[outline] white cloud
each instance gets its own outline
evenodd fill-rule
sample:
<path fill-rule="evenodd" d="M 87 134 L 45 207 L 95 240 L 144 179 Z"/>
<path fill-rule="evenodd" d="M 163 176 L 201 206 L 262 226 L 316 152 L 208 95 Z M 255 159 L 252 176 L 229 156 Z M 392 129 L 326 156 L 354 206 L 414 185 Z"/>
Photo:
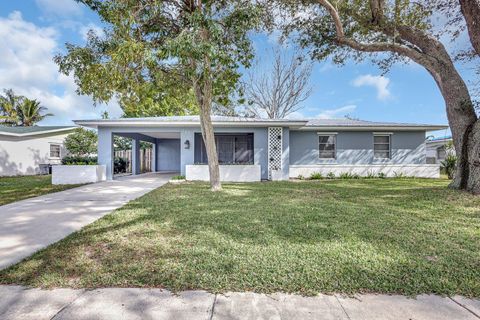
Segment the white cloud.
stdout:
<path fill-rule="evenodd" d="M 92 30 L 97 36 L 102 37 L 105 35 L 104 30 L 99 26 L 93 23 L 89 23 L 88 25 L 84 25 L 80 27 L 79 32 L 84 41 L 87 41 L 89 31 Z"/>
<path fill-rule="evenodd" d="M 0 18 L 0 58 L 0 88 L 12 88 L 17 94 L 21 94 L 33 99 L 37 99 L 56 116 L 47 118 L 42 124 L 70 124 L 72 119 L 91 118 L 98 118 L 106 106 L 94 108 L 92 100 L 88 97 L 77 95 L 75 91 L 76 87 L 72 77 L 58 73 L 58 67 L 53 61 L 54 54 L 59 51 L 57 39 L 58 34 L 56 30 L 50 27 L 42 28 L 24 20 L 20 12 L 15 11 L 5 18 Z M 108 106 L 109 113 L 113 116 L 119 116 L 122 112 L 115 102 Z"/>
<path fill-rule="evenodd" d="M 286 119 L 295 120 L 299 120 L 307 118 L 301 113 L 302 112 L 296 111 L 291 113 L 286 116 Z"/>
<path fill-rule="evenodd" d="M 390 79 L 386 77 L 382 76 L 374 76 L 370 74 L 366 74 L 358 77 L 353 81 L 353 85 L 356 87 L 366 86 L 370 86 L 374 87 L 377 91 L 377 99 L 382 100 L 386 100 L 392 96 L 389 89 Z"/>
<path fill-rule="evenodd" d="M 355 111 L 357 107 L 356 105 L 347 105 L 345 106 L 333 109 L 329 109 L 321 111 L 315 118 L 322 119 L 330 119 L 342 117 L 351 113 Z"/>
<path fill-rule="evenodd" d="M 35 0 L 37 5 L 41 11 L 48 15 L 63 16 L 61 17 L 72 16 L 77 16 L 81 15 L 83 11 L 81 5 L 74 0 Z"/>

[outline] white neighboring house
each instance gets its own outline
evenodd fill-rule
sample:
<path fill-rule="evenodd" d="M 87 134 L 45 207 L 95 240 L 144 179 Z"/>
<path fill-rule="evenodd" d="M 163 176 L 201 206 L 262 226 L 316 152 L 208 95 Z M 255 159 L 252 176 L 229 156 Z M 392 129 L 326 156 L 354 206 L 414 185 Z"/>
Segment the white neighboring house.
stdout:
<path fill-rule="evenodd" d="M 49 165 L 60 164 L 62 158 L 66 153 L 63 143 L 66 136 L 75 130 L 76 127 L 70 126 L 43 126 L 21 127 L 10 127 L 0 126 L 0 176 L 28 175 L 43 174 L 48 173 L 48 169 Z"/>
<path fill-rule="evenodd" d="M 448 151 L 446 147 L 447 144 L 452 141 L 452 136 L 446 136 L 444 137 L 431 138 L 426 141 L 426 157 L 427 163 L 434 164 L 438 164 L 445 160 Z"/>

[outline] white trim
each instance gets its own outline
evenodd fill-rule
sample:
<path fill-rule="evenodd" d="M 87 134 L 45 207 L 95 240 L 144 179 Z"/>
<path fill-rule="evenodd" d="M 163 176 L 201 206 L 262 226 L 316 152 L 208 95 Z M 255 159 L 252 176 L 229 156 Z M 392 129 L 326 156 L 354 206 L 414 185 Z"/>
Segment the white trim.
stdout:
<path fill-rule="evenodd" d="M 336 134 L 332 133 L 328 133 L 320 134 L 316 133 L 318 134 L 318 159 L 322 161 L 328 160 L 335 161 L 337 160 L 337 138 Z M 323 136 L 328 137 L 333 136 L 334 140 L 334 154 L 333 152 L 334 157 L 332 158 L 325 158 L 320 156 L 321 152 L 320 147 L 320 137 Z M 325 144 L 324 142 L 323 144 Z"/>
<path fill-rule="evenodd" d="M 446 129 L 449 126 L 437 125 L 427 125 L 397 126 L 393 125 L 389 126 L 364 126 L 360 125 L 330 126 L 306 126 L 309 121 L 288 121 L 280 120 L 258 121 L 247 121 L 213 121 L 211 125 L 219 127 L 276 127 L 280 126 L 287 127 L 297 130 L 314 131 L 369 131 L 376 130 L 380 131 L 384 130 L 405 131 L 433 131 Z M 98 126 L 118 127 L 127 126 L 178 127 L 186 127 L 184 126 L 195 127 L 200 126 L 200 121 L 187 121 L 183 120 L 177 121 L 141 120 L 129 119 L 117 119 L 113 120 L 74 120 L 73 122 L 78 125 L 94 128 L 98 128 Z"/>
<path fill-rule="evenodd" d="M 440 164 L 380 164 L 358 165 L 326 164 L 319 164 L 317 165 L 289 165 L 289 174 L 290 178 L 296 178 L 300 175 L 308 178 L 313 173 L 320 173 L 324 176 L 326 176 L 331 172 L 338 176 L 343 173 L 356 174 L 360 176 L 366 176 L 372 173 L 377 175 L 381 173 L 385 174 L 388 177 L 395 177 L 396 174 L 402 174 L 411 177 L 434 178 L 440 178 Z"/>
<path fill-rule="evenodd" d="M 67 128 L 57 129 L 52 130 L 40 131 L 24 133 L 19 134 L 19 133 L 4 132 L 0 130 L 0 135 L 9 136 L 21 137 L 30 136 L 41 135 L 45 134 L 61 132 L 68 131 L 72 131 L 76 129 L 76 127 L 71 127 Z"/>
<path fill-rule="evenodd" d="M 376 135 L 381 136 L 392 135 L 395 133 L 391 132 L 373 132 L 373 135 L 378 136 Z"/>
<path fill-rule="evenodd" d="M 74 120 L 73 122 L 78 125 L 96 128 L 99 126 L 120 127 L 127 125 L 128 126 L 144 126 L 161 127 L 165 126 L 170 127 L 200 126 L 200 121 L 166 121 L 144 120 L 107 121 L 83 120 Z M 306 121 L 291 122 L 285 121 L 230 121 L 232 122 L 225 121 L 217 122 L 212 120 L 212 125 L 222 127 L 222 126 L 229 127 L 261 127 L 272 126 L 302 127 L 308 122 Z"/>
<path fill-rule="evenodd" d="M 51 160 L 60 160 L 62 157 L 62 146 L 64 146 L 60 143 L 53 142 L 49 142 L 49 155 L 48 159 Z M 51 156 L 52 149 L 51 151 L 52 144 L 59 147 L 59 157 L 55 157 Z"/>
<path fill-rule="evenodd" d="M 397 166 L 422 167 L 426 166 L 435 167 L 439 167 L 439 164 L 357 164 L 353 165 L 345 164 L 329 164 L 324 164 L 302 165 L 291 165 L 288 167 L 293 168 L 300 168 L 304 167 L 313 168 L 328 166 L 350 167 L 377 167 L 375 166 L 382 167 L 387 165 L 390 166 Z"/>
<path fill-rule="evenodd" d="M 317 132 L 317 135 L 338 135 L 338 132 L 326 132 L 321 131 Z"/>
<path fill-rule="evenodd" d="M 220 179 L 221 181 L 240 182 L 250 182 L 261 181 L 261 166 L 252 164 L 253 165 L 219 165 Z M 186 180 L 193 181 L 210 181 L 208 165 L 186 165 L 185 170 Z"/>
<path fill-rule="evenodd" d="M 373 137 L 373 144 L 374 160 L 386 161 L 390 161 L 392 158 L 392 135 L 388 133 L 384 133 L 380 134 L 374 134 Z M 378 150 L 378 152 L 383 152 L 388 151 L 388 157 L 379 157 L 375 156 L 375 145 L 388 145 L 388 150 Z M 388 143 L 375 143 L 375 137 L 388 137 Z"/>
<path fill-rule="evenodd" d="M 311 126 L 298 128 L 298 130 L 303 131 L 317 131 L 321 130 L 342 131 L 374 131 L 378 130 L 379 131 L 383 130 L 404 131 L 432 131 L 443 130 L 448 128 L 448 126 L 433 125 L 429 126 L 355 126 L 326 126 L 325 127 L 319 126 Z"/>

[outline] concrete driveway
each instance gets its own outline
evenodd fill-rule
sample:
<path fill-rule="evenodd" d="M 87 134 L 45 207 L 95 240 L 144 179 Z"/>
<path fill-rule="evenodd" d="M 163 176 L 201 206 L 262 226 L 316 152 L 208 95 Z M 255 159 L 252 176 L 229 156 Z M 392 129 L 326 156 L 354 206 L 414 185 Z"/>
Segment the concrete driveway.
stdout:
<path fill-rule="evenodd" d="M 119 178 L 115 180 L 88 185 L 60 192 L 24 200 L 6 205 L 0 207 L 0 269 L 16 263 L 37 251 L 65 237 L 71 233 L 94 221 L 129 202 L 168 182 L 173 174 L 161 174 L 151 173 L 137 176 L 130 176 Z"/>

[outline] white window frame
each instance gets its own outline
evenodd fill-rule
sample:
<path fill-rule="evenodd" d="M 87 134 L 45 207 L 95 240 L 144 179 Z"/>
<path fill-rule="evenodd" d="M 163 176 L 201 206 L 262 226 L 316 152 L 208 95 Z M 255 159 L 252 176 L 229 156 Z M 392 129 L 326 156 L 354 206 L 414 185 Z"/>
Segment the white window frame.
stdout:
<path fill-rule="evenodd" d="M 318 137 L 318 159 L 323 160 L 336 160 L 337 158 L 337 150 L 336 146 L 337 142 L 337 133 L 331 133 L 325 132 L 327 133 L 319 132 L 317 133 Z M 333 137 L 334 141 L 333 157 L 321 157 L 321 153 L 320 144 L 321 146 L 320 139 L 322 137 Z"/>
<path fill-rule="evenodd" d="M 49 143 L 49 159 L 61 159 L 61 153 L 62 145 L 59 143 Z M 59 156 L 58 157 L 54 156 L 52 156 L 52 146 L 58 146 L 59 150 L 58 151 Z"/>
<path fill-rule="evenodd" d="M 373 138 L 373 145 L 374 159 L 386 160 L 390 160 L 392 157 L 392 151 L 391 146 L 392 134 L 390 133 L 374 133 Z M 388 157 L 378 157 L 374 154 L 376 153 L 375 146 L 378 145 L 388 145 Z M 388 137 L 388 143 L 376 143 L 375 141 L 375 137 Z M 377 150 L 380 152 L 384 152 L 387 150 Z"/>

